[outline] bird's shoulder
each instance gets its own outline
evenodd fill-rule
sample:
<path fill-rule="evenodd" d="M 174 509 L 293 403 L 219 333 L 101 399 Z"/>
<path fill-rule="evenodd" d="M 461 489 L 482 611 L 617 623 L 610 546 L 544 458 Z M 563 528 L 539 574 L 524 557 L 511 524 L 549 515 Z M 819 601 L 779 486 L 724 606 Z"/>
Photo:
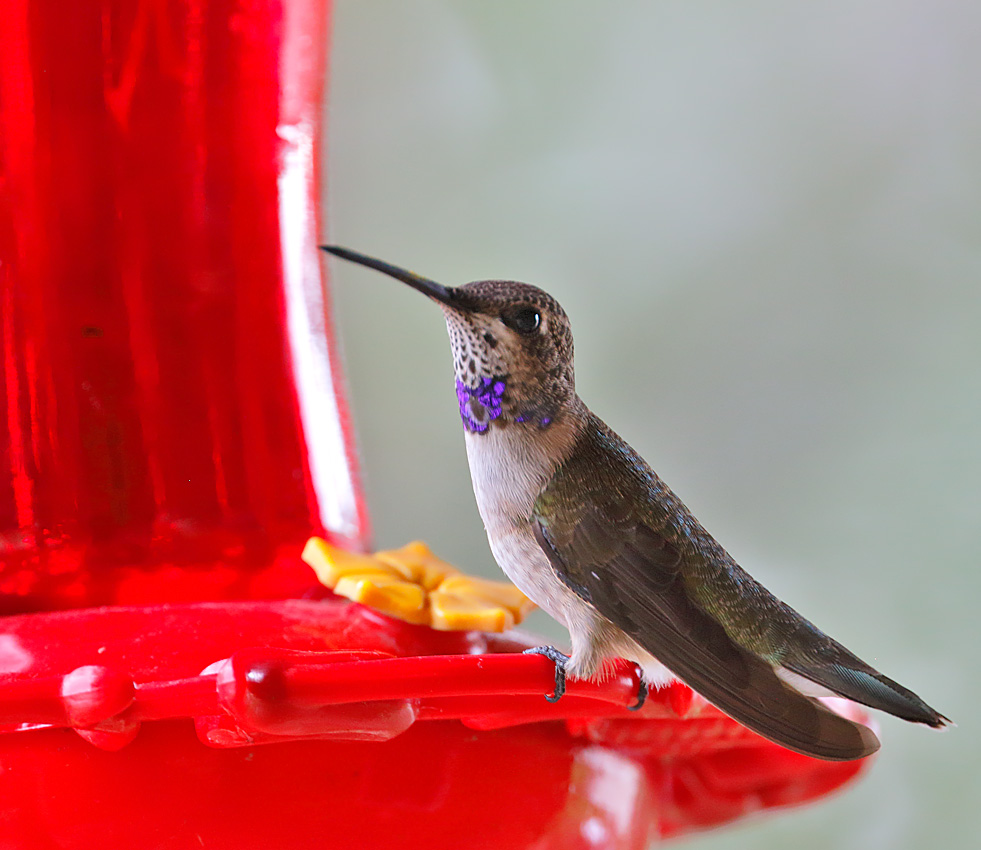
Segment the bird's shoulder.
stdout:
<path fill-rule="evenodd" d="M 587 412 L 583 426 L 568 455 L 558 467 L 536 502 L 536 513 L 556 525 L 569 526 L 570 532 L 582 522 L 600 523 L 621 538 L 631 534 L 656 535 L 664 545 L 669 545 L 682 553 L 711 549 L 717 546 L 681 500 L 630 445 L 592 412 Z M 720 552 L 703 551 L 705 555 L 720 556 Z"/>
<path fill-rule="evenodd" d="M 545 548 L 557 557 L 553 564 L 566 581 L 588 589 L 596 582 L 613 582 L 623 608 L 636 608 L 638 598 L 656 594 L 665 604 L 673 597 L 680 608 L 692 604 L 761 652 L 772 650 L 770 636 L 761 633 L 760 612 L 764 612 L 782 627 L 799 621 L 799 616 L 746 573 L 692 514 L 687 507 L 627 442 L 591 413 L 575 445 L 536 502 L 534 519 Z"/>

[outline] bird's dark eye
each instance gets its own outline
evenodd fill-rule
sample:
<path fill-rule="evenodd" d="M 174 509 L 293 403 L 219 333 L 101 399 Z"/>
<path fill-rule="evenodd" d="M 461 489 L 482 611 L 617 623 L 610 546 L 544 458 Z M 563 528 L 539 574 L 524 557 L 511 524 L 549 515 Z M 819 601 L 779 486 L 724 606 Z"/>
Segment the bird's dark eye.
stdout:
<path fill-rule="evenodd" d="M 501 314 L 502 321 L 509 327 L 522 334 L 531 334 L 538 330 L 541 322 L 541 314 L 535 307 L 525 305 L 506 310 Z"/>

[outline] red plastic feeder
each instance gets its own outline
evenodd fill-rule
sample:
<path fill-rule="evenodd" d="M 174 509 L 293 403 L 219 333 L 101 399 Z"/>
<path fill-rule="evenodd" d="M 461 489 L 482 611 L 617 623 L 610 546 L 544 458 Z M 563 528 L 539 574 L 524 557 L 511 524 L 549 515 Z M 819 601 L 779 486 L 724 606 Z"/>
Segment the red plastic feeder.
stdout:
<path fill-rule="evenodd" d="M 638 684 L 629 664 L 606 684 L 572 683 L 568 696 L 551 706 L 552 663 L 519 652 L 528 645 L 520 636 L 436 631 L 394 620 L 317 588 L 298 554 L 311 533 L 355 550 L 366 546 L 367 527 L 317 251 L 317 141 L 327 13 L 325 0 L 110 0 L 101 4 L 8 0 L 0 24 L 0 341 L 3 360 L 0 429 L 0 834 L 4 848 L 388 847 L 467 848 L 642 848 L 655 838 L 724 823 L 751 812 L 813 800 L 853 778 L 862 765 L 824 763 L 786 751 L 745 730 L 679 685 L 657 692 L 637 716 L 626 711 Z"/>

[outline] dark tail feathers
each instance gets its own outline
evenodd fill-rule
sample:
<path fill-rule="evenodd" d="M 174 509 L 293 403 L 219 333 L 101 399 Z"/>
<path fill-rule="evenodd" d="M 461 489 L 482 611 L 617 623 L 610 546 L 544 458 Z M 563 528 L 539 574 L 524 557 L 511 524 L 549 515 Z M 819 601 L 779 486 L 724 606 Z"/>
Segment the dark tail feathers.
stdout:
<path fill-rule="evenodd" d="M 850 658 L 837 660 L 831 663 L 823 662 L 784 661 L 783 667 L 842 696 L 869 707 L 884 711 L 907 721 L 921 723 L 936 728 L 940 728 L 950 723 L 949 719 L 937 712 L 913 692 L 870 667 L 856 657 L 853 664 L 847 664 Z"/>

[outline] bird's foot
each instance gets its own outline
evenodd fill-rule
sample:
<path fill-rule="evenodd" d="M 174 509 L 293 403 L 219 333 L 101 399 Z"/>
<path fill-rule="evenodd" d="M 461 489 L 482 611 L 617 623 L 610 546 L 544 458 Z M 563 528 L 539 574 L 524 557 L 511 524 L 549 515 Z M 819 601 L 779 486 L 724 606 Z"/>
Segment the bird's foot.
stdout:
<path fill-rule="evenodd" d="M 645 703 L 649 692 L 648 686 L 642 675 L 639 679 L 639 683 L 637 699 L 636 703 L 626 708 L 631 711 L 637 711 L 641 709 Z"/>
<path fill-rule="evenodd" d="M 552 646 L 541 646 L 525 650 L 523 654 L 538 654 L 547 658 L 555 663 L 555 678 L 554 691 L 552 695 L 545 695 L 546 700 L 553 703 L 558 701 L 564 694 L 566 689 L 566 666 L 570 658 Z"/>

